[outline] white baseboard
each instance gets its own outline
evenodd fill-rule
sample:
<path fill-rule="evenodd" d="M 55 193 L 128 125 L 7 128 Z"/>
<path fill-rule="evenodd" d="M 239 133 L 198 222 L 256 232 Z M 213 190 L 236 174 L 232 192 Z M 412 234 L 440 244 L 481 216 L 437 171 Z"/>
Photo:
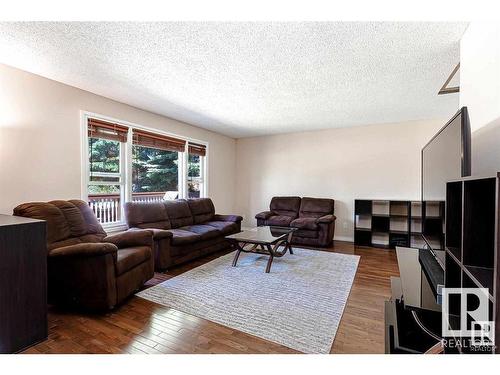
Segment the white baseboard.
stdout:
<path fill-rule="evenodd" d="M 349 242 L 354 242 L 354 238 L 350 236 L 334 236 L 334 240 Z"/>

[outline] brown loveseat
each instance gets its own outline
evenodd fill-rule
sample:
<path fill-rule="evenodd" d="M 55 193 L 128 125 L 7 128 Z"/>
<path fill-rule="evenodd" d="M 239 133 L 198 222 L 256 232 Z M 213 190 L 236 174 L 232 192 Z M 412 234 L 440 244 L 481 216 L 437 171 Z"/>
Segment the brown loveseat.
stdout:
<path fill-rule="evenodd" d="M 153 232 L 155 255 L 155 269 L 164 270 L 170 267 L 199 257 L 206 254 L 227 248 L 229 244 L 224 237 L 240 231 L 242 217 L 235 215 L 223 215 L 215 214 L 215 209 L 212 200 L 208 198 L 187 199 L 159 202 L 128 202 L 125 206 L 126 221 L 130 229 L 148 229 Z"/>
<path fill-rule="evenodd" d="M 330 199 L 303 197 L 292 197 L 273 197 L 270 204 L 270 210 L 259 213 L 255 216 L 258 226 L 262 226 L 266 225 L 273 226 L 293 227 L 298 229 L 293 233 L 292 244 L 300 244 L 314 246 L 327 247 L 332 243 L 335 227 L 334 200 Z"/>
<path fill-rule="evenodd" d="M 103 310 L 113 308 L 154 276 L 154 259 L 152 255 L 152 232 L 146 231 L 127 232 L 111 236 L 107 235 L 86 202 L 79 200 L 62 201 L 58 200 L 46 203 L 38 202 L 21 204 L 14 209 L 14 215 L 44 220 L 47 222 L 48 259 L 48 303 L 69 305 L 90 310 Z"/>

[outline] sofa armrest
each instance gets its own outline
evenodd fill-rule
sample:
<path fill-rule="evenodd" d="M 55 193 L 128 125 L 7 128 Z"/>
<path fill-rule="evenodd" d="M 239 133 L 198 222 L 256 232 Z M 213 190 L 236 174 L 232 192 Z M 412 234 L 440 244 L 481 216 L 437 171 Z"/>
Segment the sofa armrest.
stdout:
<path fill-rule="evenodd" d="M 138 246 L 147 246 L 151 248 L 153 244 L 153 233 L 149 230 L 128 230 L 128 231 L 108 236 L 103 239 L 103 242 L 111 243 L 115 245 L 119 248 L 124 248 Z"/>
<path fill-rule="evenodd" d="M 154 228 L 146 228 L 148 229 L 142 228 L 137 228 L 133 227 L 135 228 L 131 228 L 127 231 L 133 232 L 134 231 L 141 231 L 146 230 L 152 233 L 153 239 L 155 240 L 159 240 L 167 238 L 172 238 L 173 236 L 172 232 L 171 232 L 167 230 Z"/>
<path fill-rule="evenodd" d="M 243 219 L 243 217 L 238 215 L 228 215 L 216 214 L 214 215 L 214 219 L 215 221 L 234 222 L 241 222 Z"/>
<path fill-rule="evenodd" d="M 264 211 L 255 215 L 255 218 L 258 219 L 266 220 L 273 215 L 273 212 L 271 211 Z"/>
<path fill-rule="evenodd" d="M 320 217 L 315 221 L 318 223 L 331 223 L 335 221 L 337 216 L 329 214 L 331 215 L 325 215 L 321 217 Z"/>
<path fill-rule="evenodd" d="M 78 244 L 72 245 L 56 248 L 50 251 L 48 255 L 50 258 L 61 257 L 87 257 L 103 255 L 107 254 L 111 254 L 115 257 L 117 250 L 117 246 L 111 243 L 82 243 Z"/>

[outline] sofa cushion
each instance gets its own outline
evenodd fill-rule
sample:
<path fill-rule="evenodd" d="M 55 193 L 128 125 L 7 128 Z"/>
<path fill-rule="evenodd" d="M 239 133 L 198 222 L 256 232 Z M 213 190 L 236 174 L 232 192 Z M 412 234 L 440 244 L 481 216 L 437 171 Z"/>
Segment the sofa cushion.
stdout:
<path fill-rule="evenodd" d="M 169 229 L 171 230 L 167 230 L 172 233 L 173 237 L 172 236 L 171 244 L 175 246 L 180 246 L 194 243 L 201 240 L 201 235 L 188 231 L 181 229 Z"/>
<path fill-rule="evenodd" d="M 86 224 L 86 229 L 87 234 L 95 234 L 103 238 L 106 236 L 106 233 L 102 227 L 93 211 L 89 206 L 87 202 L 80 200 L 69 200 L 69 202 L 75 205 L 79 209 Z"/>
<path fill-rule="evenodd" d="M 215 208 L 213 203 L 210 198 L 198 198 L 196 199 L 188 199 L 188 204 L 192 214 L 194 222 L 194 224 L 204 223 L 204 222 L 212 220 L 215 214 Z"/>
<path fill-rule="evenodd" d="M 151 255 L 151 248 L 144 246 L 138 247 L 132 247 L 118 250 L 117 254 L 116 271 L 116 275 L 121 275 L 137 266 L 146 261 L 150 259 Z"/>
<path fill-rule="evenodd" d="M 315 218 L 304 217 L 300 217 L 298 218 L 293 220 L 290 224 L 291 227 L 302 229 L 314 230 L 318 230 L 319 228 Z"/>
<path fill-rule="evenodd" d="M 192 213 L 186 200 L 181 199 L 177 200 L 171 200 L 164 203 L 171 226 L 171 228 L 175 229 L 180 227 L 194 224 Z"/>
<path fill-rule="evenodd" d="M 233 222 L 215 221 L 210 221 L 203 224 L 210 226 L 211 226 L 219 230 L 223 235 L 227 235 L 235 233 L 239 232 L 238 231 L 238 226 L 237 224 Z"/>
<path fill-rule="evenodd" d="M 171 227 L 164 202 L 127 202 L 125 205 L 125 215 L 128 226 L 146 229 L 148 228 L 165 229 L 170 229 Z"/>
<path fill-rule="evenodd" d="M 222 235 L 221 231 L 220 231 L 216 228 L 212 226 L 199 224 L 194 225 L 182 227 L 178 229 L 198 234 L 201 236 L 201 240 L 205 240 L 217 237 Z"/>
<path fill-rule="evenodd" d="M 275 215 L 284 216 L 289 216 L 293 219 L 298 217 L 299 210 L 301 201 L 301 197 L 295 197 L 273 197 L 270 204 L 270 209 Z"/>
<path fill-rule="evenodd" d="M 288 227 L 293 219 L 292 217 L 288 216 L 275 215 L 270 217 L 266 220 L 266 225 L 279 226 L 283 226 Z"/>
<path fill-rule="evenodd" d="M 293 238 L 300 237 L 303 238 L 311 238 L 313 239 L 318 238 L 320 231 L 316 230 L 300 229 L 297 230 L 293 232 Z M 293 239 L 292 238 L 292 241 L 293 243 Z"/>
<path fill-rule="evenodd" d="M 52 243 L 62 241 L 70 237 L 70 228 L 66 219 L 62 211 L 51 203 L 37 202 L 32 202 L 19 205 L 14 210 L 14 215 L 47 221 L 47 241 L 49 245 Z"/>
<path fill-rule="evenodd" d="M 70 202 L 62 200 L 55 200 L 48 203 L 52 204 L 57 207 L 61 211 L 65 218 L 69 228 L 70 232 L 70 237 L 78 237 L 87 234 L 87 226 L 80 209 Z"/>
<path fill-rule="evenodd" d="M 317 198 L 303 197 L 300 206 L 299 217 L 309 217 L 318 218 L 322 216 L 334 213 L 334 199 L 329 199 Z"/>

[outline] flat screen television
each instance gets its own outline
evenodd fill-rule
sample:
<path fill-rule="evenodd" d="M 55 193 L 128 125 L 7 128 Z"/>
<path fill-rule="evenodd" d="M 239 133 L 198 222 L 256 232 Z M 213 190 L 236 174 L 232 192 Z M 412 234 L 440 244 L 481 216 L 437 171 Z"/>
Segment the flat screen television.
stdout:
<path fill-rule="evenodd" d="M 446 182 L 471 175 L 471 132 L 467 107 L 462 107 L 438 132 L 423 148 L 421 153 L 422 167 L 421 193 L 422 205 L 422 236 L 425 243 L 431 250 L 439 261 L 443 252 L 438 250 L 444 250 L 445 226 L 445 214 Z"/>

